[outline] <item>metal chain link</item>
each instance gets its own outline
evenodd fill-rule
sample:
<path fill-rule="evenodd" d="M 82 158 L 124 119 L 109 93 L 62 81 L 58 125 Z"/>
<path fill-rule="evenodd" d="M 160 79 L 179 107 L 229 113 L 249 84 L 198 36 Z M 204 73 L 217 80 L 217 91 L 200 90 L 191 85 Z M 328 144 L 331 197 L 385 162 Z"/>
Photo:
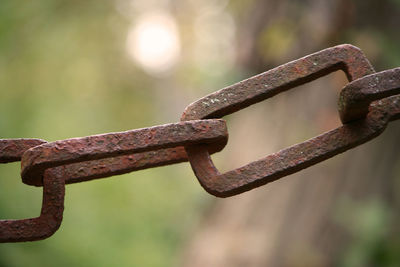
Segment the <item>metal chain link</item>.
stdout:
<path fill-rule="evenodd" d="M 43 202 L 40 216 L 36 218 L 17 220 L 0 220 L 0 242 L 14 242 L 40 240 L 50 236 L 60 227 L 64 206 L 65 184 L 81 182 L 154 167 L 189 161 L 200 183 L 207 192 L 219 197 L 227 197 L 242 193 L 301 170 L 371 140 L 383 132 L 389 122 L 400 118 L 400 67 L 376 73 L 360 49 L 351 45 L 339 45 L 298 59 L 230 86 L 204 97 L 189 105 L 182 115 L 181 122 L 122 132 L 67 139 L 49 143 L 39 139 L 0 139 L 0 163 L 21 161 L 21 174 L 23 183 L 36 186 L 43 186 Z M 228 135 L 225 121 L 219 118 L 316 79 L 338 70 L 344 71 L 349 81 L 340 93 L 338 109 L 343 125 L 337 128 L 231 171 L 221 174 L 213 164 L 210 154 L 221 151 L 227 143 Z"/>

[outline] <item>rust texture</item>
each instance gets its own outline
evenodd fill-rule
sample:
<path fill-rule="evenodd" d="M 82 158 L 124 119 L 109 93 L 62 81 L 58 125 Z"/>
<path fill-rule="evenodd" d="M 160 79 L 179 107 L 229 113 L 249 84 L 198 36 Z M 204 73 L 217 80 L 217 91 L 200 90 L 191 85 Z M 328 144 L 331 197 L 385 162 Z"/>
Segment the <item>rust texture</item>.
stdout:
<path fill-rule="evenodd" d="M 133 169 L 140 169 L 150 165 L 164 165 L 182 158 L 182 145 L 204 144 L 207 150 L 214 151 L 221 150 L 226 144 L 228 135 L 225 120 L 199 120 L 169 124 L 123 132 L 89 136 L 88 137 L 68 139 L 40 145 L 26 151 L 22 158 L 22 169 L 21 173 L 23 182 L 30 185 L 42 186 L 42 173 L 46 168 L 67 165 L 67 176 L 65 182 L 70 183 L 108 176 L 126 172 Z M 139 153 L 138 157 L 133 153 Z"/>
<path fill-rule="evenodd" d="M 241 193 L 295 172 L 310 166 L 362 143 L 378 135 L 386 121 L 372 123 L 367 120 L 363 123 L 359 122 L 351 126 L 341 127 L 300 144 L 296 145 L 232 171 L 222 174 L 215 167 L 207 150 L 200 146 L 185 146 L 190 163 L 200 183 L 207 192 L 219 197 L 226 197 Z M 345 72 L 348 79 L 352 81 L 367 75 L 374 74 L 374 70 L 360 49 L 351 45 L 340 45 L 333 48 L 329 48 L 288 63 L 220 90 L 196 101 L 188 106 L 183 113 L 181 120 L 185 121 L 194 119 L 215 118 L 230 114 L 236 111 L 290 89 L 313 80 L 337 70 L 341 70 Z M 375 122 L 375 116 L 370 119 Z"/>
<path fill-rule="evenodd" d="M 350 81 L 360 78 L 366 75 L 374 73 L 374 69 L 359 48 L 351 45 L 340 45 L 335 47 L 326 49 L 280 66 L 215 92 L 198 100 L 187 107 L 184 112 L 181 119 L 183 121 L 210 118 L 218 118 L 224 116 L 271 97 L 277 94 L 316 79 L 337 70 L 343 70 Z"/>
<path fill-rule="evenodd" d="M 43 199 L 41 212 L 39 217 L 29 219 L 13 220 L 0 220 L 0 242 L 16 242 L 40 240 L 51 236 L 59 227 L 61 223 L 64 206 L 64 195 L 65 191 L 64 180 L 65 175 L 64 171 L 64 167 L 55 168 L 46 170 L 44 174 Z M 24 151 L 31 147 L 44 143 L 46 141 L 35 139 L 10 139 L 6 140 L 0 140 L 1 145 L 0 156 L 1 162 L 5 163 L 19 160 Z"/>
<path fill-rule="evenodd" d="M 192 167 L 202 186 L 210 193 L 219 197 L 227 197 L 247 191 L 278 179 L 296 172 L 332 157 L 347 150 L 369 141 L 383 132 L 389 121 L 400 118 L 400 96 L 394 96 L 371 103 L 370 111 L 365 119 L 346 124 L 334 130 L 330 131 L 299 144 L 290 147 L 234 170 L 223 174 L 220 174 L 212 162 L 210 157 L 201 146 L 192 146 L 187 149 L 189 157 Z"/>
<path fill-rule="evenodd" d="M 339 99 L 339 112 L 341 120 L 344 123 L 363 118 L 367 115 L 369 106 L 371 102 L 380 99 L 393 95 L 400 94 L 400 68 L 396 68 L 394 69 L 386 70 L 381 72 L 372 74 L 356 80 L 346 85 L 341 91 Z"/>
<path fill-rule="evenodd" d="M 0 148 L 1 154 L 0 159 L 0 163 L 7 163 L 16 161 L 20 161 L 21 157 L 24 152 L 30 148 L 41 144 L 46 143 L 46 141 L 39 139 L 0 139 Z"/>
<path fill-rule="evenodd" d="M 65 184 L 73 183 L 112 176 L 137 170 L 181 162 L 189 160 L 192 167 L 200 183 L 207 192 L 219 197 L 229 197 L 255 188 L 313 165 L 366 142 L 380 135 L 390 121 L 400 119 L 400 67 L 376 73 L 359 48 L 349 45 L 340 45 L 309 55 L 225 88 L 202 98 L 188 106 L 182 115 L 181 122 L 122 132 L 112 133 L 62 140 L 50 143 L 39 139 L 0 139 L 0 163 L 21 161 L 21 171 L 22 181 L 28 185 L 43 186 L 43 201 L 40 216 L 36 218 L 17 220 L 0 220 L 0 242 L 14 242 L 40 240 L 50 236 L 59 228 L 62 220 L 64 205 Z M 231 171 L 221 174 L 214 165 L 210 155 L 223 149 L 227 143 L 228 134 L 225 121 L 217 118 L 230 114 L 285 91 L 291 89 L 337 70 L 344 71 L 350 83 L 342 89 L 339 99 L 339 112 L 343 125 L 337 128 Z"/>
<path fill-rule="evenodd" d="M 150 168 L 168 165 L 183 162 L 187 162 L 188 160 L 186 152 L 182 146 L 178 146 L 180 147 L 161 149 L 154 151 L 142 152 L 129 155 L 120 156 L 84 162 L 69 164 L 65 171 L 66 171 L 67 175 L 66 183 L 68 184 L 81 182 L 96 179 L 103 178 L 135 171 Z M 209 151 L 211 154 L 221 150 L 224 146 L 221 145 L 217 146 L 210 146 Z"/>

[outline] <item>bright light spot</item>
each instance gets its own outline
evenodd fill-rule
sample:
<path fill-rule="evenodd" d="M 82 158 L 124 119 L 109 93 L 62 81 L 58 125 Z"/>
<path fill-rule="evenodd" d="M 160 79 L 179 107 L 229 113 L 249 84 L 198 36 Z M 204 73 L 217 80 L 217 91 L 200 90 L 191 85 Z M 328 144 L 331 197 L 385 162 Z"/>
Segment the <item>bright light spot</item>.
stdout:
<path fill-rule="evenodd" d="M 131 57 L 136 61 L 149 73 L 155 75 L 162 74 L 171 69 L 175 64 L 179 58 L 180 54 L 180 42 L 177 27 L 175 21 L 172 16 L 165 13 L 152 13 L 143 16 L 137 20 L 135 25 L 129 31 L 127 39 L 127 50 Z"/>

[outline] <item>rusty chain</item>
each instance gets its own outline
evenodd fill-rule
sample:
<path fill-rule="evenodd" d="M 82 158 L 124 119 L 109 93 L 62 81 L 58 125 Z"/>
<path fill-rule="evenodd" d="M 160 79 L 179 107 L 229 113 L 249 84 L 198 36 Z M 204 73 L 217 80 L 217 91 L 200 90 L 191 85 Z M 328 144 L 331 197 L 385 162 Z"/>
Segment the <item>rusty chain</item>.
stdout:
<path fill-rule="evenodd" d="M 36 218 L 17 220 L 0 220 L 0 242 L 14 242 L 39 240 L 51 236 L 59 227 L 62 220 L 64 205 L 65 184 L 81 182 L 154 167 L 189 161 L 200 183 L 207 192 L 219 197 L 227 197 L 242 193 L 301 170 L 362 144 L 376 137 L 383 132 L 389 122 L 400 118 L 400 67 L 376 73 L 360 49 L 351 45 L 339 45 L 304 57 L 280 66 L 220 90 L 196 101 L 186 108 L 181 118 L 181 122 L 122 132 L 112 133 L 62 140 L 49 143 L 39 139 L 0 139 L 0 163 L 21 161 L 21 175 L 23 183 L 36 186 L 43 186 L 43 202 L 40 216 Z M 340 92 L 338 108 L 342 126 L 231 171 L 221 174 L 213 164 L 210 154 L 221 151 L 227 143 L 228 135 L 225 121 L 220 118 L 285 91 L 319 78 L 337 70 L 342 70 L 350 81 Z"/>

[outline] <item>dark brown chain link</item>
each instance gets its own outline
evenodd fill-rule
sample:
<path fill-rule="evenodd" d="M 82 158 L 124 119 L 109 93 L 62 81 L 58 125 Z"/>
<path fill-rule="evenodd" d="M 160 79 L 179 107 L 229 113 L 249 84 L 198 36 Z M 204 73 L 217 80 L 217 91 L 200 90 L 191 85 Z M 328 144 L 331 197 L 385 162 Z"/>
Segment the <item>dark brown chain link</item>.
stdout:
<path fill-rule="evenodd" d="M 229 197 L 260 186 L 313 165 L 366 142 L 376 137 L 383 132 L 389 122 L 400 118 L 400 68 L 375 73 L 373 68 L 360 49 L 351 45 L 340 45 L 309 55 L 215 92 L 194 102 L 186 108 L 179 123 L 163 125 L 129 131 L 62 140 L 49 143 L 39 139 L 0 139 L 0 163 L 4 163 L 21 160 L 22 169 L 21 174 L 23 182 L 28 185 L 43 186 L 43 201 L 41 215 L 36 218 L 20 220 L 0 220 L 0 242 L 14 242 L 40 240 L 50 236 L 58 229 L 62 220 L 65 184 L 73 183 L 108 177 L 137 170 L 172 164 L 189 160 L 195 174 L 206 191 L 218 197 Z M 229 172 L 222 174 L 217 170 L 212 161 L 210 155 L 223 149 L 227 142 L 228 134 L 225 122 L 219 118 L 338 70 L 344 71 L 349 81 L 340 94 L 338 109 L 343 125 L 335 129 Z"/>

